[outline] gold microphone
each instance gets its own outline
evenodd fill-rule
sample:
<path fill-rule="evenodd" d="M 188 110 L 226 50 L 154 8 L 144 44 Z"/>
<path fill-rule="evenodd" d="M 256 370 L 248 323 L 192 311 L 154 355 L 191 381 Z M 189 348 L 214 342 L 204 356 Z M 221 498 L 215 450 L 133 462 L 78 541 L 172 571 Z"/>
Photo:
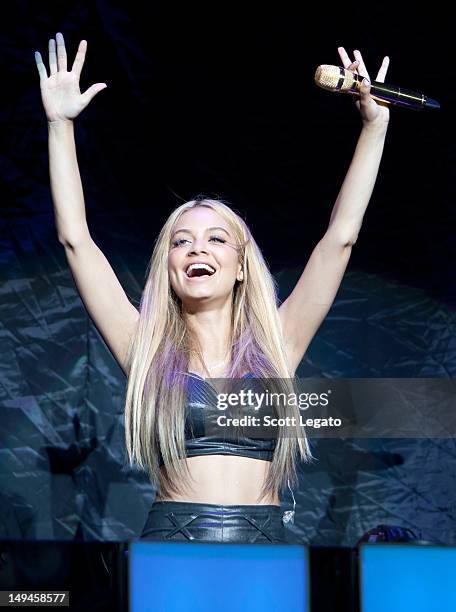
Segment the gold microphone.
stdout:
<path fill-rule="evenodd" d="M 426 108 L 438 109 L 441 105 L 435 100 L 427 97 L 423 94 L 406 89 L 373 80 L 371 84 L 370 95 L 376 100 L 391 104 L 418 110 Z M 320 87 L 329 91 L 342 93 L 346 93 L 359 96 L 363 77 L 358 74 L 339 66 L 327 65 L 321 65 L 316 69 L 315 78 L 315 83 Z"/>

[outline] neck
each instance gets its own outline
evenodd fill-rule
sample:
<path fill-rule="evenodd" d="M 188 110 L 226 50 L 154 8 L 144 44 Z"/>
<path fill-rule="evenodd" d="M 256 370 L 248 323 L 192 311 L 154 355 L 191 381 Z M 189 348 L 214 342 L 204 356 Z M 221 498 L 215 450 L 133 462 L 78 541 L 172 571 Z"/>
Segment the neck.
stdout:
<path fill-rule="evenodd" d="M 189 329 L 201 351 L 205 364 L 208 369 L 215 369 L 227 363 L 229 359 L 229 354 L 231 347 L 231 305 L 222 308 L 206 309 L 207 310 L 190 313 L 184 311 L 184 317 Z"/>

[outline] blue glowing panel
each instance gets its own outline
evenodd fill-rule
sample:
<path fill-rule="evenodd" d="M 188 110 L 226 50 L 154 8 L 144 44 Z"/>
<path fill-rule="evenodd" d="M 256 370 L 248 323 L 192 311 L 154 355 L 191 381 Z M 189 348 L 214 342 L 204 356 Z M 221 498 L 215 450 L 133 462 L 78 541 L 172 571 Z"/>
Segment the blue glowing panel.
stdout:
<path fill-rule="evenodd" d="M 129 583 L 130 612 L 162 611 L 171 612 L 215 612 L 259 611 L 266 612 L 309 612 L 308 549 L 301 545 L 257 544 L 149 542 L 135 542 L 130 544 L 129 561 L 130 578 Z"/>
<path fill-rule="evenodd" d="M 434 612 L 454 612 L 456 608 L 456 547 L 390 543 L 386 544 L 361 544 L 360 553 L 360 592 L 362 612 Z"/>

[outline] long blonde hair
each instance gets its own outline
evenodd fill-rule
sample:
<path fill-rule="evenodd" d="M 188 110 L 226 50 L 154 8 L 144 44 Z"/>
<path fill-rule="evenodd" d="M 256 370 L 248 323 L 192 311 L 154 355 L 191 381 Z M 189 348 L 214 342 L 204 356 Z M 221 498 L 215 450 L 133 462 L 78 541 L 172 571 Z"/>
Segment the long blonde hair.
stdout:
<path fill-rule="evenodd" d="M 177 207 L 168 218 L 158 236 L 146 274 L 147 278 L 139 307 L 140 315 L 136 330 L 129 347 L 127 358 L 129 371 L 125 410 L 125 428 L 127 455 L 130 465 L 137 464 L 148 472 L 152 485 L 164 496 L 182 492 L 189 484 L 190 474 L 185 459 L 185 386 L 182 382 L 192 354 L 202 363 L 202 355 L 198 343 L 191 333 L 182 315 L 181 303 L 171 286 L 168 271 L 168 255 L 174 226 L 184 212 L 196 206 L 204 206 L 212 209 L 228 222 L 234 233 L 240 261 L 244 274 L 242 282 L 236 281 L 233 290 L 231 329 L 232 352 L 227 378 L 241 378 L 245 371 L 253 372 L 256 377 L 290 379 L 290 372 L 286 356 L 278 311 L 278 298 L 276 282 L 245 222 L 234 210 L 221 200 L 205 198 L 192 200 Z M 304 429 L 300 428 L 296 436 L 278 436 L 274 455 L 260 495 L 260 499 L 269 493 L 278 494 L 286 481 L 296 483 L 296 454 L 305 462 L 313 459 Z M 163 468 L 158 467 L 160 452 L 164 462 Z M 299 423 L 299 409 L 292 408 Z"/>

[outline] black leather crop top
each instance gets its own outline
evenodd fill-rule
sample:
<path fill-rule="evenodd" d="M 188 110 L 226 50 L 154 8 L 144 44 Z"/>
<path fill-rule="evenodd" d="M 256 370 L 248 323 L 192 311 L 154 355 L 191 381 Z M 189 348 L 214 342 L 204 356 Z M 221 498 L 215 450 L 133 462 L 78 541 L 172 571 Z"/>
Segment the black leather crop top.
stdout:
<path fill-rule="evenodd" d="M 268 461 L 272 461 L 276 443 L 276 438 L 257 438 L 239 437 L 235 439 L 231 436 L 225 437 L 222 427 L 212 427 L 207 425 L 213 423 L 217 417 L 223 414 L 215 405 L 216 391 L 214 387 L 203 378 L 193 373 L 188 373 L 189 379 L 185 421 L 185 441 L 186 457 L 209 455 L 230 455 L 248 457 Z M 242 379 L 254 378 L 253 374 L 247 373 Z M 160 452 L 159 461 L 160 468 L 164 463 Z M 251 410 L 248 414 L 252 414 Z"/>

